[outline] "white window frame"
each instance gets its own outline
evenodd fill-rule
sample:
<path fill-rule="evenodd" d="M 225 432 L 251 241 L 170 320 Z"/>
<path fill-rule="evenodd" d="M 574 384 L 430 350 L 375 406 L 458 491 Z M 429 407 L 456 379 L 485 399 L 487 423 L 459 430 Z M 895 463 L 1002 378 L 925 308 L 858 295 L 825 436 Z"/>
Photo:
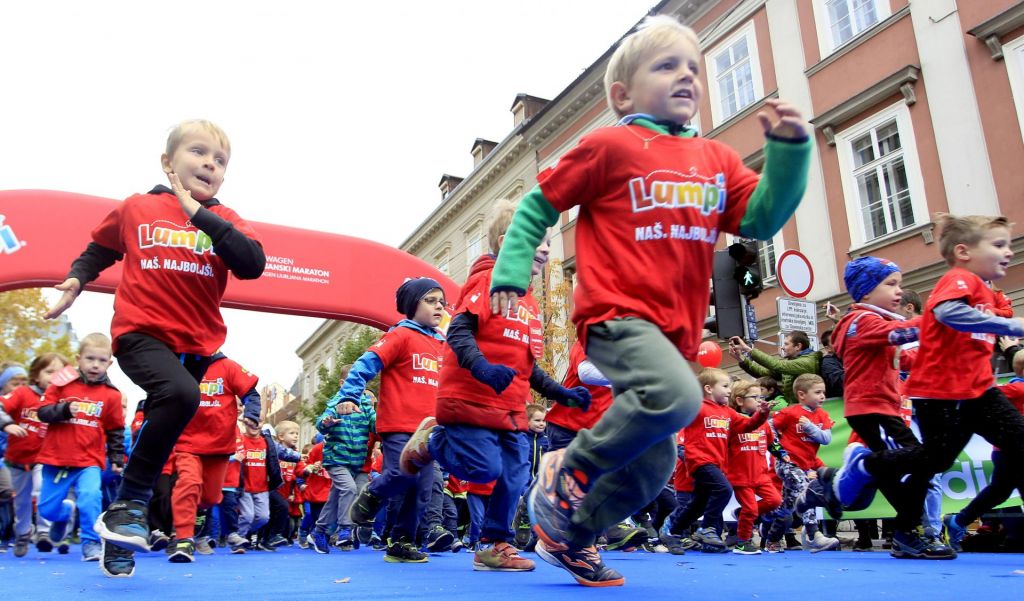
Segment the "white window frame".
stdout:
<path fill-rule="evenodd" d="M 486 246 L 486 236 L 482 226 L 482 222 L 478 222 L 464 231 L 466 242 L 466 262 L 467 268 L 471 267 L 475 260 L 484 253 Z M 474 252 L 473 248 L 474 242 L 479 242 L 479 250 Z M 474 235 L 477 238 L 474 240 Z"/>
<path fill-rule="evenodd" d="M 754 21 L 750 21 L 730 36 L 717 44 L 705 54 L 705 62 L 712 115 L 712 126 L 716 127 L 727 121 L 764 97 L 764 89 Z M 722 93 L 718 84 L 718 73 L 716 67 L 716 59 L 742 38 L 746 38 L 748 50 L 748 60 L 751 66 L 751 78 L 753 90 L 753 98 L 751 103 L 740 108 L 734 113 L 726 116 L 721 105 Z"/>
<path fill-rule="evenodd" d="M 892 15 L 890 0 L 867 0 L 873 3 L 878 19 L 875 23 L 863 30 L 854 34 L 850 39 L 840 43 L 836 42 L 833 36 L 831 23 L 829 19 L 829 13 L 827 5 L 828 0 L 813 0 L 813 10 L 821 57 L 823 59 L 854 40 L 862 34 Z M 851 3 L 859 0 L 846 0 Z"/>
<path fill-rule="evenodd" d="M 445 247 L 434 255 L 434 266 L 442 273 L 450 277 L 451 275 L 451 253 L 449 247 Z"/>
<path fill-rule="evenodd" d="M 914 131 L 909 110 L 905 103 L 901 101 L 884 109 L 878 113 L 837 133 L 835 137 L 838 160 L 851 239 L 851 248 L 856 249 L 867 244 L 873 244 L 894 236 L 905 230 L 929 222 L 928 212 L 923 179 Z M 853 174 L 855 165 L 852 142 L 863 135 L 895 118 L 899 132 L 912 209 L 914 216 L 914 224 L 885 234 L 876 238 L 868 238 L 863 221 L 860 197 L 856 179 Z"/>
<path fill-rule="evenodd" d="M 1022 137 L 1024 140 L 1024 35 L 1013 40 L 1003 44 L 1003 53 L 1012 95 Z"/>

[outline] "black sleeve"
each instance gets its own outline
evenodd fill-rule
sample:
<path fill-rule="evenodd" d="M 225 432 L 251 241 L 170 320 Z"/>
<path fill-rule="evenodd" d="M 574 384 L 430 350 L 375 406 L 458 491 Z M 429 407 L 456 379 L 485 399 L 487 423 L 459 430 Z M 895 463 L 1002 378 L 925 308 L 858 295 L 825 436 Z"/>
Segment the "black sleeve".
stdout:
<path fill-rule="evenodd" d="M 529 380 L 531 389 L 539 393 L 546 398 L 554 400 L 563 396 L 561 393 L 562 386 L 546 374 L 535 362 Z"/>
<path fill-rule="evenodd" d="M 256 279 L 263 273 L 266 262 L 264 251 L 261 245 L 235 228 L 233 224 L 205 208 L 201 207 L 190 220 L 198 228 L 210 236 L 216 253 L 239 279 Z"/>
<path fill-rule="evenodd" d="M 1003 355 L 1008 365 L 1012 368 L 1013 360 L 1016 353 L 1022 350 L 1024 350 L 1024 346 L 1020 345 L 1015 345 L 1008 347 L 1004 352 L 1003 350 Z"/>
<path fill-rule="evenodd" d="M 479 360 L 484 358 L 474 337 L 478 327 L 478 321 L 476 316 L 465 311 L 455 316 L 449 326 L 446 337 L 448 345 L 456 356 L 459 366 L 468 369 Z"/>
<path fill-rule="evenodd" d="M 101 272 L 123 258 L 123 254 L 113 249 L 108 248 L 95 242 L 90 242 L 85 251 L 73 262 L 67 278 L 77 278 L 83 287 L 88 283 L 96 279 Z"/>
<path fill-rule="evenodd" d="M 47 423 L 51 423 L 68 420 L 72 418 L 70 406 L 71 402 L 59 402 L 54 404 L 41 406 L 38 410 L 38 416 L 40 420 Z"/>
<path fill-rule="evenodd" d="M 840 359 L 834 355 L 824 357 L 821 363 L 821 375 L 826 385 L 826 395 L 830 398 L 843 396 L 844 387 L 844 367 Z"/>
<path fill-rule="evenodd" d="M 124 428 L 111 429 L 106 431 L 107 449 L 107 457 L 113 465 L 123 466 L 124 462 L 124 453 L 125 449 L 124 442 Z"/>

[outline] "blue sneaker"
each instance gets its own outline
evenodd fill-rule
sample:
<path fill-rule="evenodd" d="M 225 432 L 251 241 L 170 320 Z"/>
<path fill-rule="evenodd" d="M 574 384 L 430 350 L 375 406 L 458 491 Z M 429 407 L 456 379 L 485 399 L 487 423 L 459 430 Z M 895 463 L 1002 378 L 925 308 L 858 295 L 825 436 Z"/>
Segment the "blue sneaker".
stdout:
<path fill-rule="evenodd" d="M 661 543 L 666 546 L 670 553 L 674 555 L 685 555 L 685 549 L 682 543 L 682 537 L 671 532 L 669 520 L 666 520 L 658 533 L 658 537 Z"/>
<path fill-rule="evenodd" d="M 133 551 L 150 552 L 149 537 L 150 533 L 148 525 L 147 514 L 148 509 L 146 505 L 137 501 L 117 501 L 110 504 L 107 509 L 97 519 L 95 525 L 96 532 L 105 540 L 113 543 L 120 547 Z"/>
<path fill-rule="evenodd" d="M 317 530 L 307 536 L 307 541 L 318 554 L 329 554 L 330 550 L 330 545 L 326 533 Z"/>
<path fill-rule="evenodd" d="M 843 464 L 835 475 L 833 483 L 833 489 L 840 502 L 847 507 L 854 505 L 861 501 L 867 496 L 874 496 L 865 494 L 866 489 L 873 489 L 874 477 L 866 471 L 863 464 L 865 458 L 872 454 L 864 445 L 854 444 L 845 448 Z"/>
<path fill-rule="evenodd" d="M 956 514 L 948 514 L 943 517 L 943 523 L 946 533 L 945 540 L 949 547 L 958 552 L 962 552 L 961 542 L 965 537 L 967 533 L 966 528 L 959 525 L 956 520 Z"/>
<path fill-rule="evenodd" d="M 101 538 L 102 557 L 100 565 L 102 573 L 109 577 L 118 578 L 125 578 L 130 577 L 134 574 L 135 564 L 133 551 L 118 546 Z"/>
<path fill-rule="evenodd" d="M 69 521 L 66 520 L 62 521 L 52 521 L 50 525 L 49 536 L 49 540 L 55 543 L 59 543 L 65 540 L 69 523 Z M 73 512 L 75 508 L 75 502 L 69 499 L 64 499 L 62 503 L 67 509 L 68 515 L 73 517 Z"/>
<path fill-rule="evenodd" d="M 343 527 L 339 529 L 335 546 L 342 551 L 351 551 L 358 548 L 359 544 L 358 538 L 354 536 L 352 527 Z"/>
<path fill-rule="evenodd" d="M 82 545 L 82 561 L 88 562 L 99 561 L 102 556 L 102 545 L 97 541 L 84 541 Z"/>

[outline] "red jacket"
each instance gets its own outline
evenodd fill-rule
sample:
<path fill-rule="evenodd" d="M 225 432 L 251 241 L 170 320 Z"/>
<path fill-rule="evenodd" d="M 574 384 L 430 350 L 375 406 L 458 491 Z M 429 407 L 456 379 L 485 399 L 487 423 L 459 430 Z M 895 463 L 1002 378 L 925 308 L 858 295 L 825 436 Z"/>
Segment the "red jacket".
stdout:
<path fill-rule="evenodd" d="M 33 385 L 31 386 L 20 386 L 4 396 L 2 402 L 4 411 L 9 414 L 16 424 L 25 429 L 29 433 L 24 438 L 8 436 L 8 444 L 3 459 L 12 464 L 26 465 L 35 463 L 37 455 L 42 446 L 47 430 L 47 424 L 39 420 L 38 409 L 42 404 L 43 394 Z"/>
<path fill-rule="evenodd" d="M 893 364 L 898 344 L 904 341 L 895 337 L 898 331 L 918 326 L 921 318 L 905 321 L 895 319 L 890 315 L 876 311 L 869 305 L 858 304 L 838 322 L 833 334 L 833 345 L 844 366 L 844 413 L 846 417 L 868 414 L 895 416 L 900 415 L 900 391 L 899 372 Z"/>
<path fill-rule="evenodd" d="M 730 434 L 727 478 L 733 486 L 747 487 L 770 481 L 768 448 L 774 440 L 774 435 L 769 424 L 763 423 L 754 430 L 746 432 L 734 432 Z"/>
<path fill-rule="evenodd" d="M 460 366 L 453 350 L 446 346 L 441 364 L 440 381 L 437 396 L 437 419 L 440 424 L 463 424 L 496 430 L 513 431 L 526 431 L 528 427 L 525 406 L 531 400 L 529 379 L 536 359 L 542 357 L 543 333 L 541 329 L 537 302 L 529 291 L 519 300 L 515 314 L 492 315 L 490 305 L 490 281 L 495 259 L 489 254 L 475 260 L 456 306 L 455 314 L 470 313 L 477 318 L 477 330 L 474 337 L 481 352 L 488 362 L 513 368 L 518 373 L 502 394 L 496 394 L 492 388 L 473 377 L 469 370 Z"/>
<path fill-rule="evenodd" d="M 720 405 L 711 399 L 704 399 L 697 417 L 684 430 L 684 440 L 686 470 L 691 476 L 698 467 L 712 463 L 725 471 L 728 457 L 727 450 L 730 436 L 734 433 L 751 431 L 765 423 L 767 414 L 759 412 L 752 417 L 748 417 L 725 405 Z"/>
<path fill-rule="evenodd" d="M 569 366 L 562 385 L 570 389 L 579 386 L 584 386 L 590 391 L 592 398 L 589 410 L 585 412 L 578 408 L 572 408 L 559 404 L 553 405 L 546 415 L 546 421 L 575 432 L 593 427 L 612 403 L 613 397 L 611 389 L 604 386 L 592 386 L 584 384 L 580 379 L 578 371 L 580 364 L 587 358 L 581 343 L 578 339 L 571 348 L 569 356 Z"/>
<path fill-rule="evenodd" d="M 123 395 L 105 379 L 100 383 L 88 383 L 80 378 L 62 387 L 51 384 L 47 389 L 38 411 L 40 418 L 49 422 L 47 434 L 35 461 L 42 464 L 63 467 L 87 467 L 94 466 L 104 469 L 108 458 L 115 464 L 123 464 L 125 419 L 121 403 Z"/>
<path fill-rule="evenodd" d="M 806 417 L 820 429 L 831 429 L 834 424 L 827 412 L 820 406 L 812 412 L 802 405 L 796 403 L 774 414 L 773 421 L 782 446 L 788 453 L 793 463 L 802 469 L 807 470 L 816 469 L 825 465 L 817 455 L 820 445 L 804 434 L 803 428 L 799 421 L 799 417 Z"/>

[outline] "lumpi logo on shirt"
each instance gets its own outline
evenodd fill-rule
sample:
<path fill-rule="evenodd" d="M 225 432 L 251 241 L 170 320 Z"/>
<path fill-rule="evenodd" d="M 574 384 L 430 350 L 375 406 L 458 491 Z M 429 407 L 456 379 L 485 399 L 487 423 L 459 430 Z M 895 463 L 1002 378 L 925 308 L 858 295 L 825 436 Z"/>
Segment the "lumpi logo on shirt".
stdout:
<path fill-rule="evenodd" d="M 73 416 L 81 413 L 89 417 L 101 417 L 104 405 L 103 401 L 96 402 L 85 399 L 80 399 L 72 397 L 63 399 L 64 402 L 70 402 L 70 410 Z"/>
<path fill-rule="evenodd" d="M 199 386 L 201 394 L 208 396 L 216 396 L 224 394 L 224 382 L 223 378 L 219 378 L 215 381 L 203 380 Z"/>
<path fill-rule="evenodd" d="M 207 234 L 199 230 L 187 229 L 191 224 L 183 226 L 164 220 L 159 220 L 149 224 L 140 224 L 138 228 L 140 249 L 155 247 L 182 248 L 188 249 L 198 255 L 202 255 L 208 252 L 214 255 L 212 240 Z"/>
<path fill-rule="evenodd" d="M 436 356 L 427 354 L 414 353 L 412 356 L 412 370 L 421 370 L 436 373 L 438 372 L 439 362 Z"/>
<path fill-rule="evenodd" d="M 703 178 L 706 182 L 686 181 L 647 180 L 660 171 L 656 171 L 645 177 L 632 178 L 628 183 L 633 212 L 641 212 L 657 208 L 684 208 L 697 209 L 706 216 L 716 211 L 720 213 L 725 213 L 727 195 L 724 174 L 718 173 L 712 178 Z M 662 171 L 680 177 L 695 177 L 672 171 Z"/>

